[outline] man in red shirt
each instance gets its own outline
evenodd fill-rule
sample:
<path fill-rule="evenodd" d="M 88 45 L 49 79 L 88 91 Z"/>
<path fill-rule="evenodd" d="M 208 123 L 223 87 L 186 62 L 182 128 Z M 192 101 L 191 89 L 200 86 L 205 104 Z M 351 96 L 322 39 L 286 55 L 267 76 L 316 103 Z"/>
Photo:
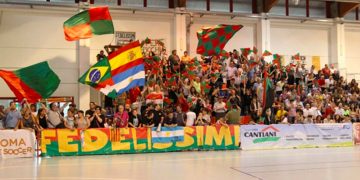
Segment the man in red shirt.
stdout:
<path fill-rule="evenodd" d="M 327 64 L 325 64 L 325 68 L 322 69 L 322 71 L 326 78 L 330 78 L 329 77 L 331 73 L 331 71 Z"/>
<path fill-rule="evenodd" d="M 323 74 L 320 79 L 319 78 L 318 82 L 319 88 L 320 86 L 323 91 L 325 88 L 325 78 Z"/>

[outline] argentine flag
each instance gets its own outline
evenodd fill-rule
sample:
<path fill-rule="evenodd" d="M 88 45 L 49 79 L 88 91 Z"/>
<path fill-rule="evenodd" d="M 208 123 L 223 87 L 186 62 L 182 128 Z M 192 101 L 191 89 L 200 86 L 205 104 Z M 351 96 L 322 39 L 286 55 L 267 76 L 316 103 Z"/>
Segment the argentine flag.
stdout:
<path fill-rule="evenodd" d="M 184 127 L 163 127 L 162 126 L 161 131 L 157 131 L 157 127 L 153 127 L 152 130 L 152 142 L 155 143 L 167 143 L 171 142 L 184 141 Z"/>

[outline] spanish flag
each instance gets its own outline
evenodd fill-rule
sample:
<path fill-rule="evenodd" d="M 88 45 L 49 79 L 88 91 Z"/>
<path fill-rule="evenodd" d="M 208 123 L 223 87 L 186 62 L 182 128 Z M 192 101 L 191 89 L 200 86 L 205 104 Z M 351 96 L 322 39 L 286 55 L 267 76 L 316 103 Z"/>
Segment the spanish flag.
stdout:
<path fill-rule="evenodd" d="M 111 71 L 111 82 L 109 83 L 104 87 L 104 84 L 99 90 L 109 97 L 115 97 L 129 90 L 134 87 L 139 86 L 145 86 L 145 77 L 144 64 L 142 52 L 141 47 L 139 41 L 135 41 L 126 45 L 122 47 L 116 51 L 110 54 L 108 58 Z"/>
<path fill-rule="evenodd" d="M 133 88 L 139 86 L 145 86 L 145 78 L 144 63 L 143 59 L 142 52 L 139 41 L 138 41 L 127 44 L 116 51 L 109 55 L 108 60 L 107 59 L 100 61 L 90 68 L 79 80 L 80 83 L 86 84 L 91 86 L 100 91 L 109 97 L 114 98 L 123 93 L 128 91 Z"/>

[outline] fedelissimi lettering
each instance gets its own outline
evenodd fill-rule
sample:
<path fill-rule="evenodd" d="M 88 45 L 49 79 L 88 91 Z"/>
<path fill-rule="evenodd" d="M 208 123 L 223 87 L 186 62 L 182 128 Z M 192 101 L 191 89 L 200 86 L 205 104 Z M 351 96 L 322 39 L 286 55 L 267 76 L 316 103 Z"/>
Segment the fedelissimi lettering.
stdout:
<path fill-rule="evenodd" d="M 276 132 L 245 132 L 244 135 L 246 137 L 276 137 Z"/>

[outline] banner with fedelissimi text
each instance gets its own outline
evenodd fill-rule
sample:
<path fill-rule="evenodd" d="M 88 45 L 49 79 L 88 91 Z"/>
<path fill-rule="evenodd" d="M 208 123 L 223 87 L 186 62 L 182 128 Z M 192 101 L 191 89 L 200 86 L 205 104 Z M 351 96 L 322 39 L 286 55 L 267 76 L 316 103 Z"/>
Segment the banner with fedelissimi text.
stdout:
<path fill-rule="evenodd" d="M 27 130 L 23 129 L 21 130 L 0 130 L 0 158 L 13 158 L 30 157 L 34 157 L 36 140 L 34 132 Z"/>
<path fill-rule="evenodd" d="M 268 149 L 291 148 L 300 148 L 323 147 L 338 147 L 353 146 L 352 124 L 293 124 L 289 125 L 285 124 L 274 124 L 272 125 L 247 125 L 241 126 L 240 132 L 241 138 L 241 149 L 246 150 Z"/>
<path fill-rule="evenodd" d="M 58 129 L 48 129 L 42 131 L 41 140 L 41 144 L 42 156 L 65 156 L 84 155 L 107 154 L 141 153 L 160 152 L 167 152 L 187 150 L 227 150 L 238 149 L 239 141 L 239 126 L 198 126 L 194 127 L 184 127 L 184 137 L 183 141 L 163 143 L 153 143 L 151 135 L 152 133 L 152 128 L 125 128 L 111 129 L 107 128 L 80 130 Z"/>

